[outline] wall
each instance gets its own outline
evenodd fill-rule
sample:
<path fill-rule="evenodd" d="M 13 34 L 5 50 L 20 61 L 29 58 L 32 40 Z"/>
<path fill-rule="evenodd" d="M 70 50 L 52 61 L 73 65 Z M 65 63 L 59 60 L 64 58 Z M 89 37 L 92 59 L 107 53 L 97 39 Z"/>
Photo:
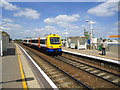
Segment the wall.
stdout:
<path fill-rule="evenodd" d="M 115 53 L 119 53 L 120 55 L 120 50 L 119 52 L 120 48 L 120 43 L 116 42 L 108 42 L 107 51 Z"/>
<path fill-rule="evenodd" d="M 6 50 L 7 51 L 8 44 L 9 42 L 9 36 L 6 32 L 2 32 L 1 30 L 0 35 L 0 56 L 3 56 L 3 54 Z"/>
<path fill-rule="evenodd" d="M 0 56 L 2 56 L 2 52 L 1 50 L 2 42 L 1 44 L 2 40 L 2 34 L 0 32 Z"/>

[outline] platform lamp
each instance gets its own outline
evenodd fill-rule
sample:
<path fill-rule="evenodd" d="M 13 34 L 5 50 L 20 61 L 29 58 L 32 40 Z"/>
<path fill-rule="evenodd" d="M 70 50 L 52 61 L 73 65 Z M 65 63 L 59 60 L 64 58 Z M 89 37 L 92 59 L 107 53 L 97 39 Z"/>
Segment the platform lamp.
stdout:
<path fill-rule="evenodd" d="M 86 20 L 86 22 L 90 22 L 90 27 L 91 31 L 90 32 L 90 42 L 91 50 L 93 45 L 91 44 L 94 42 L 92 42 L 93 30 L 92 32 L 93 28 L 93 25 L 92 27 L 93 21 L 89 20 Z"/>
<path fill-rule="evenodd" d="M 67 33 L 68 35 L 67 28 L 64 28 L 66 31 L 65 35 L 66 33 L 66 47 L 68 47 L 67 36 L 68 38 Z"/>

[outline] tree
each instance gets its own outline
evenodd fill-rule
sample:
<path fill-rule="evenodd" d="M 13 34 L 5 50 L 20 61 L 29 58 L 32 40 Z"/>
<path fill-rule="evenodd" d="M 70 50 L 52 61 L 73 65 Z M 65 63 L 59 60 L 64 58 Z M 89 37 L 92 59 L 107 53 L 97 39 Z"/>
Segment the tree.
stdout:
<path fill-rule="evenodd" d="M 90 39 L 90 35 L 88 31 L 87 32 L 85 28 L 84 30 L 84 35 L 86 39 Z"/>
<path fill-rule="evenodd" d="M 102 37 L 99 39 L 102 40 Z"/>
<path fill-rule="evenodd" d="M 17 42 L 21 42 L 23 40 L 21 39 L 16 39 L 13 41 Z"/>

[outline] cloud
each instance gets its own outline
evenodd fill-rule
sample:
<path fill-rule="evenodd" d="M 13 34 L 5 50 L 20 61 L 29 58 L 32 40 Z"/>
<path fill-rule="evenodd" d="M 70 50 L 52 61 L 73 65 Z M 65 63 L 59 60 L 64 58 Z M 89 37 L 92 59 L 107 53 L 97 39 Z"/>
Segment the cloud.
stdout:
<path fill-rule="evenodd" d="M 24 37 L 29 37 L 27 36 L 34 37 L 44 37 L 45 34 L 51 34 L 49 33 L 55 34 L 59 34 L 61 32 L 59 31 L 53 26 L 46 26 L 42 28 L 35 28 L 31 30 L 27 30 L 21 31 L 23 30 L 19 31 L 19 34 L 24 35 Z"/>
<path fill-rule="evenodd" d="M 116 33 L 119 34 L 119 32 L 120 28 L 116 27 L 117 28 L 113 28 L 113 33 L 111 34 L 115 33 L 114 34 Z"/>
<path fill-rule="evenodd" d="M 23 16 L 29 19 L 39 19 L 40 15 L 37 11 L 32 9 L 26 8 L 24 9 L 23 7 L 23 9 L 16 6 L 4 0 L 2 0 L 0 4 L 0 7 L 3 7 L 4 9 L 13 11 L 14 10 L 19 10 L 19 12 L 14 14 L 14 16 L 18 17 Z M 21 9 L 22 9 L 22 10 L 21 11 Z"/>
<path fill-rule="evenodd" d="M 119 31 L 120 29 L 120 21 L 118 21 L 114 23 L 113 22 L 114 28 L 117 28 L 115 29 Z"/>
<path fill-rule="evenodd" d="M 13 20 L 11 19 L 5 18 L 3 19 L 2 20 L 2 21 L 7 22 L 13 22 Z"/>
<path fill-rule="evenodd" d="M 14 16 L 19 17 L 24 16 L 25 18 L 32 19 L 39 19 L 40 15 L 37 11 L 32 9 L 26 8 L 23 10 L 19 11 L 19 12 L 14 14 Z"/>
<path fill-rule="evenodd" d="M 116 22 L 113 24 L 116 26 L 120 26 L 120 21 Z"/>
<path fill-rule="evenodd" d="M 7 10 L 12 10 L 10 11 L 15 10 L 19 10 L 20 8 L 4 0 L 2 0 L 0 4 L 0 7 L 2 7 Z"/>
<path fill-rule="evenodd" d="M 44 22 L 50 24 L 58 22 L 73 22 L 77 21 L 80 16 L 77 14 L 75 14 L 70 16 L 66 15 L 59 15 L 54 18 L 52 17 L 53 18 L 48 18 L 44 20 Z"/>
<path fill-rule="evenodd" d="M 39 28 L 34 29 L 34 31 L 45 33 L 50 33 L 48 34 L 53 33 L 55 33 L 60 32 L 53 26 L 46 26 L 44 27 L 39 29 Z"/>
<path fill-rule="evenodd" d="M 21 25 L 17 24 L 13 24 L 9 23 L 6 25 L 9 27 L 13 27 L 19 29 L 17 28 L 21 28 Z"/>
<path fill-rule="evenodd" d="M 106 0 L 95 0 L 98 2 L 104 2 L 108 0 Z"/>
<path fill-rule="evenodd" d="M 77 26 L 76 25 L 64 22 L 59 22 L 57 23 L 59 26 L 69 29 L 67 28 L 71 29 L 75 29 L 79 27 Z"/>
<path fill-rule="evenodd" d="M 50 18 L 46 18 L 44 21 L 45 23 L 50 24 L 57 24 L 59 26 L 66 28 L 76 28 L 77 26 L 71 23 L 78 21 L 80 17 L 78 14 L 75 14 L 70 16 L 66 15 L 59 15 L 53 18 L 54 17 Z"/>
<path fill-rule="evenodd" d="M 92 24 L 90 23 L 95 24 L 96 24 L 96 22 L 92 21 L 87 23 Z"/>
<path fill-rule="evenodd" d="M 88 13 L 96 16 L 111 16 L 117 13 L 118 9 L 118 2 L 117 1 L 119 0 L 114 0 L 114 3 L 113 1 L 112 3 L 113 0 L 108 0 L 108 1 L 101 4 L 95 7 L 88 10 Z M 115 1 L 116 1 L 117 2 L 115 2 Z"/>
<path fill-rule="evenodd" d="M 22 27 L 22 26 L 18 24 L 7 23 L 3 25 L 3 29 L 4 28 L 7 30 L 12 30 L 21 29 Z"/>

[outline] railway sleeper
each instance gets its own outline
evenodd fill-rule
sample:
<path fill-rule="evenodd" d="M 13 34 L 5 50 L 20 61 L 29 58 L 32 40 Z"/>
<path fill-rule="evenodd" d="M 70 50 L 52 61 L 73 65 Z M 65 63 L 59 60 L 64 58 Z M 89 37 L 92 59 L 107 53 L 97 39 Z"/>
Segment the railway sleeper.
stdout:
<path fill-rule="evenodd" d="M 58 77 L 63 75 L 65 74 L 60 73 L 62 74 L 57 74 L 53 76 L 49 76 L 52 78 Z"/>
<path fill-rule="evenodd" d="M 55 74 L 59 74 L 59 71 L 54 71 L 56 72 L 46 72 L 50 75 Z"/>
<path fill-rule="evenodd" d="M 120 83 L 120 79 L 116 78 L 118 79 L 114 79 L 112 82 L 116 83 Z"/>
<path fill-rule="evenodd" d="M 86 69 L 86 71 L 90 71 L 95 69 L 93 68 L 90 68 Z"/>
<path fill-rule="evenodd" d="M 70 81 L 71 82 L 67 81 L 69 82 L 64 82 L 57 86 L 64 86 L 65 85 L 70 86 L 74 84 L 74 82 Z M 79 86 L 79 88 L 80 88 L 80 87 Z"/>
<path fill-rule="evenodd" d="M 67 80 L 70 78 L 67 77 L 64 77 L 54 80 L 55 82 Z"/>
<path fill-rule="evenodd" d="M 100 72 L 100 70 L 95 70 L 90 73 L 94 73 L 94 74 L 98 72 Z"/>
<path fill-rule="evenodd" d="M 102 78 L 107 79 L 108 79 L 114 76 L 112 75 L 107 75 Z"/>
<path fill-rule="evenodd" d="M 103 72 L 98 74 L 96 75 L 99 76 L 105 75 L 107 74 Z"/>

